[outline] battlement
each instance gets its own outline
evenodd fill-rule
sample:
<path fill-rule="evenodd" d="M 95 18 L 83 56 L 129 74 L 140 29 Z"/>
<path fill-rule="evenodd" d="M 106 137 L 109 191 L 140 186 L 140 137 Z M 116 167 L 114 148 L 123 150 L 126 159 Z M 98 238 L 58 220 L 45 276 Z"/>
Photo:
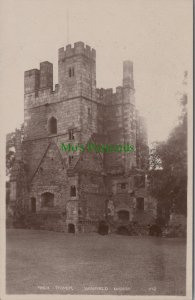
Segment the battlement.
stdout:
<path fill-rule="evenodd" d="M 113 95 L 113 89 L 111 88 L 106 88 L 108 89 L 102 88 L 97 88 L 96 91 L 97 96 L 101 98 L 104 98 L 108 96 L 108 97 Z"/>
<path fill-rule="evenodd" d="M 117 86 L 119 87 L 116 87 L 116 91 L 114 92 L 112 88 L 105 89 L 103 88 L 97 88 L 96 91 L 96 97 L 97 101 L 98 101 L 106 105 L 111 104 L 116 104 L 116 101 L 120 101 L 121 98 L 122 100 L 123 94 L 123 89 L 125 89 L 121 86 Z"/>
<path fill-rule="evenodd" d="M 70 44 L 67 45 L 66 48 L 63 47 L 59 49 L 59 61 L 62 60 L 67 59 L 65 58 L 71 57 L 75 55 L 83 55 L 87 57 L 88 58 L 95 60 L 96 58 L 96 50 L 87 45 L 86 46 L 83 42 L 79 41 L 79 42 L 74 43 L 74 47 Z"/>
<path fill-rule="evenodd" d="M 37 91 L 42 89 L 46 89 L 51 88 L 49 89 L 53 90 L 53 64 L 47 61 L 40 63 L 40 70 L 38 69 L 32 69 L 24 72 L 24 93 L 27 94 L 37 92 Z"/>

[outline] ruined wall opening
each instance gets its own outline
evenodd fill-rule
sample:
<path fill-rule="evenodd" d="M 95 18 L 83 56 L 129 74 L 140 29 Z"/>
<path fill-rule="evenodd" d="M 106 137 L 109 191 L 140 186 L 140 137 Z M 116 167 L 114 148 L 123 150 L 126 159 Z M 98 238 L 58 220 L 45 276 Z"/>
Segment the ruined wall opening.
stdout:
<path fill-rule="evenodd" d="M 68 233 L 75 233 L 75 225 L 70 223 L 69 225 L 68 223 Z"/>
<path fill-rule="evenodd" d="M 118 210 L 118 219 L 122 221 L 129 221 L 129 211 L 124 210 L 120 210 L 119 212 Z"/>
<path fill-rule="evenodd" d="M 32 197 L 31 200 L 31 211 L 32 213 L 36 213 L 36 198 Z"/>
<path fill-rule="evenodd" d="M 41 197 L 41 206 L 42 208 L 46 207 L 44 208 L 49 208 L 54 206 L 54 194 L 53 194 L 49 192 L 46 192 L 42 194 Z"/>
<path fill-rule="evenodd" d="M 48 126 L 48 130 L 50 134 L 56 134 L 57 132 L 57 122 L 56 118 L 52 117 L 49 119 Z"/>
<path fill-rule="evenodd" d="M 137 212 L 141 212 L 144 211 L 144 198 L 140 197 L 136 198 L 136 208 Z"/>
<path fill-rule="evenodd" d="M 135 187 L 139 188 L 144 187 L 145 187 L 145 175 L 138 175 L 134 176 L 134 183 Z"/>

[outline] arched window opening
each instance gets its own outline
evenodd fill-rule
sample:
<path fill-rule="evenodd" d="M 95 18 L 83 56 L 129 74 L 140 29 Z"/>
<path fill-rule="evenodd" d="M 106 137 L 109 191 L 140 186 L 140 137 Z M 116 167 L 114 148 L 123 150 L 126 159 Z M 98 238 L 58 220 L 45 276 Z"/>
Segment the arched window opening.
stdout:
<path fill-rule="evenodd" d="M 48 127 L 50 135 L 51 134 L 56 134 L 57 132 L 57 122 L 56 118 L 52 117 L 51 117 L 49 121 Z"/>
<path fill-rule="evenodd" d="M 118 212 L 118 219 L 122 221 L 129 221 L 129 212 L 125 210 L 121 210 L 119 211 Z"/>
<path fill-rule="evenodd" d="M 44 208 L 49 208 L 54 206 L 54 194 L 53 194 L 49 192 L 46 192 L 42 194 L 41 197 L 41 207 Z"/>

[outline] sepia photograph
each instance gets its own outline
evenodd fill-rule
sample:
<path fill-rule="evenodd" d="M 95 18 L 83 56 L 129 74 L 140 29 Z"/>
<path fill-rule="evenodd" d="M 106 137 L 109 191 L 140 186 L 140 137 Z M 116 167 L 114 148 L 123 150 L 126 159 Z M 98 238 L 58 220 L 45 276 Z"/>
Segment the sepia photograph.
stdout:
<path fill-rule="evenodd" d="M 193 223 L 192 162 L 192 86 L 193 0 L 0 0 L 0 38 L 1 58 L 0 62 L 1 162 L 1 279 L 1 299 L 48 299 L 68 299 L 78 295 L 82 300 L 89 296 L 133 299 L 137 297 L 151 299 L 192 299 L 192 229 Z"/>

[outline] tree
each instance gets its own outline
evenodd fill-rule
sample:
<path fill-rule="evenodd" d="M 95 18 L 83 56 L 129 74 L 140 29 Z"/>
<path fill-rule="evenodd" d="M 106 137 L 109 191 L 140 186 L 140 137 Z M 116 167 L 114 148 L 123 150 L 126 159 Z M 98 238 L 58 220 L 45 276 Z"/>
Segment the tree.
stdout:
<path fill-rule="evenodd" d="M 6 175 L 9 177 L 11 173 L 11 170 L 13 166 L 15 159 L 15 132 L 11 133 L 9 133 L 6 138 Z"/>
<path fill-rule="evenodd" d="M 184 91 L 180 97 L 181 113 L 179 117 L 178 124 L 171 132 L 166 142 L 161 142 L 155 143 L 150 155 L 151 169 L 149 172 L 150 187 L 150 191 L 153 196 L 158 200 L 158 210 L 159 216 L 163 215 L 166 220 L 168 219 L 171 212 L 173 212 L 186 215 L 187 209 L 187 95 Z M 184 75 L 184 80 L 187 81 L 187 71 Z"/>

